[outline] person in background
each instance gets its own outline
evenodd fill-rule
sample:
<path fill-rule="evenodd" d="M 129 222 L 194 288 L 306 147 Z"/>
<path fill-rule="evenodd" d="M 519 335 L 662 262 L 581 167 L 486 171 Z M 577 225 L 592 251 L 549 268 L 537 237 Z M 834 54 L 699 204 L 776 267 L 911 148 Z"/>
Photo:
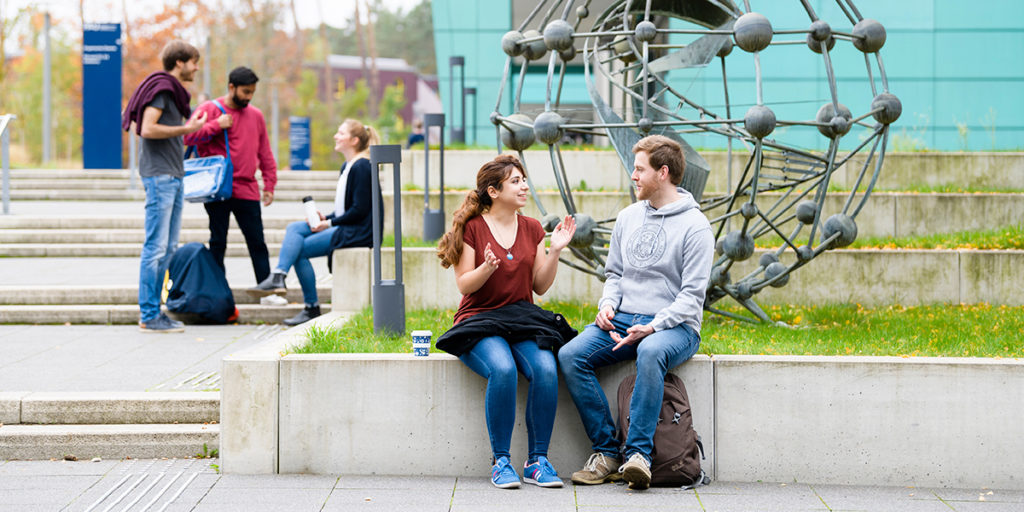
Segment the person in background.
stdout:
<path fill-rule="evenodd" d="M 526 408 L 529 453 L 524 466 L 525 481 L 543 487 L 562 487 L 562 482 L 547 457 L 557 404 L 558 387 L 557 366 L 554 351 L 577 333 L 562 318 L 533 304 L 533 294 L 543 295 L 550 287 L 556 275 L 561 251 L 569 244 L 575 231 L 575 220 L 568 216 L 552 231 L 549 250 L 545 250 L 545 233 L 539 221 L 517 213 L 526 203 L 529 188 L 523 166 L 514 156 L 502 155 L 483 165 L 478 171 L 475 190 L 470 192 L 454 215 L 452 227 L 439 241 L 438 254 L 443 267 L 454 267 L 457 287 L 463 296 L 454 318 L 454 326 L 438 339 L 436 346 L 456 356 L 472 370 L 487 379 L 484 407 L 493 458 L 491 481 L 498 488 L 518 488 L 521 484 L 518 474 L 510 461 L 510 446 L 515 417 L 518 373 L 522 373 L 530 382 Z"/>
<path fill-rule="evenodd" d="M 142 137 L 139 161 L 139 172 L 146 196 L 145 209 L 145 240 L 141 251 L 138 293 L 140 313 L 139 327 L 142 332 L 153 333 L 184 332 L 184 324 L 169 318 L 160 308 L 163 279 L 179 238 L 183 205 L 184 151 L 183 136 L 197 131 L 207 122 L 207 115 L 203 113 L 191 118 L 190 95 L 183 83 L 192 81 L 198 66 L 200 55 L 195 47 L 183 41 L 173 40 L 165 45 L 160 54 L 163 70 L 148 75 L 134 91 L 123 113 L 122 129 L 128 131 L 134 123 L 136 133 Z"/>
<path fill-rule="evenodd" d="M 224 137 L 226 132 L 230 149 L 230 158 L 233 170 L 232 193 L 228 200 L 203 203 L 208 216 L 210 236 L 208 246 L 217 263 L 223 270 L 230 218 L 232 214 L 244 236 L 257 284 L 270 275 L 269 253 L 264 237 L 261 206 L 267 207 L 273 202 L 277 173 L 276 162 L 269 143 L 264 116 L 258 108 L 250 104 L 260 78 L 248 67 L 236 67 L 228 75 L 228 94 L 198 106 L 196 115 L 204 114 L 208 120 L 199 131 L 185 136 L 184 144 L 197 146 L 198 154 L 203 157 L 215 155 L 227 156 Z M 261 172 L 263 187 L 262 195 L 256 177 L 257 169 Z M 224 107 L 224 114 L 214 101 Z"/>
<path fill-rule="evenodd" d="M 309 260 L 314 257 L 328 256 L 328 266 L 333 250 L 346 247 L 372 247 L 373 241 L 372 222 L 372 171 L 369 159 L 369 146 L 378 142 L 378 137 L 374 129 L 354 119 L 346 119 L 339 127 L 334 137 L 335 144 L 334 149 L 344 156 L 345 160 L 338 179 L 333 211 L 326 215 L 319 213 L 320 223 L 311 226 L 306 220 L 294 222 L 288 225 L 276 266 L 268 277 L 251 290 L 256 295 L 285 294 L 287 273 L 293 266 L 302 289 L 304 308 L 299 314 L 283 321 L 287 325 L 298 325 L 320 315 L 315 272 Z M 383 220 L 383 200 L 378 191 L 379 212 Z"/>

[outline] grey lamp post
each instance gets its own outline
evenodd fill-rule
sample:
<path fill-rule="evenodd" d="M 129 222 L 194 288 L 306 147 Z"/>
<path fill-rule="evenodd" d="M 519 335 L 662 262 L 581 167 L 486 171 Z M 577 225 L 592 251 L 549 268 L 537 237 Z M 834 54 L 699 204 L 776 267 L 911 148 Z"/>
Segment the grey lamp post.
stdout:
<path fill-rule="evenodd" d="M 453 56 L 449 58 L 449 96 L 451 103 L 451 109 L 454 110 L 455 99 L 459 98 L 461 107 L 460 109 L 461 123 L 456 127 L 453 122 L 452 133 L 452 142 L 465 143 L 466 120 L 465 109 L 465 58 L 462 56 Z M 455 96 L 453 91 L 454 83 L 454 67 L 458 67 L 460 71 L 460 92 L 458 96 Z"/>
<path fill-rule="evenodd" d="M 425 170 L 424 211 L 424 223 L 423 234 L 424 240 L 438 240 L 445 232 L 444 187 L 444 138 L 445 114 L 424 114 L 425 160 L 424 166 Z M 430 208 L 429 201 L 430 189 L 429 185 L 430 169 L 430 148 L 429 139 L 430 129 L 433 125 L 439 127 L 441 136 L 440 140 L 439 177 L 439 208 L 435 210 Z"/>
<path fill-rule="evenodd" d="M 372 289 L 372 297 L 374 332 L 378 334 L 385 330 L 398 335 L 404 334 L 405 330 L 404 285 L 402 280 L 401 194 L 400 177 L 401 145 L 375 145 L 370 147 L 370 155 L 372 182 L 373 257 L 374 271 L 374 279 Z M 383 219 L 381 212 L 380 182 L 379 173 L 381 164 L 393 164 L 394 204 L 395 266 L 396 272 L 394 280 L 382 280 L 381 253 Z"/>

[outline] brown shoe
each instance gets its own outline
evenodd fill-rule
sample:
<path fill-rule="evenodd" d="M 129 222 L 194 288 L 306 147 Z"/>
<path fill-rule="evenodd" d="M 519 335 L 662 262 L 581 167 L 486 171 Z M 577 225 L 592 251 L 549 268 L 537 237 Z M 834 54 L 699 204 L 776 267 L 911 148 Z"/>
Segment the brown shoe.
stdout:
<path fill-rule="evenodd" d="M 583 469 L 572 474 L 571 481 L 577 484 L 594 485 L 621 480 L 618 470 L 621 460 L 598 453 L 594 453 L 589 458 Z"/>
<path fill-rule="evenodd" d="M 649 487 L 651 479 L 651 473 L 648 462 L 643 456 L 635 452 L 619 470 L 622 476 L 622 479 L 629 483 L 629 488 L 636 490 L 643 490 Z"/>

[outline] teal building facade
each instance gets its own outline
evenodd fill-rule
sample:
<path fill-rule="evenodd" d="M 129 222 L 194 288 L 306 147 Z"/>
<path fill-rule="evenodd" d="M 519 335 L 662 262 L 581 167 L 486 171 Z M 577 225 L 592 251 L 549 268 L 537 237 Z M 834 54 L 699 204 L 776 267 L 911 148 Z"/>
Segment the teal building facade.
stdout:
<path fill-rule="evenodd" d="M 863 17 L 880 20 L 888 35 L 881 53 L 890 91 L 902 100 L 903 115 L 892 127 L 889 150 L 993 151 L 1024 150 L 1024 1 L 996 0 L 980 3 L 945 0 L 853 0 Z M 515 59 L 499 105 L 498 100 L 507 58 L 501 49 L 501 38 L 507 31 L 517 28 L 538 2 L 530 0 L 432 0 L 435 44 L 440 91 L 450 127 L 461 122 L 460 77 L 456 70 L 453 84 L 448 58 L 461 55 L 465 60 L 465 86 L 477 88 L 475 117 L 471 98 L 466 106 L 467 143 L 493 146 L 498 142 L 490 116 L 496 108 L 503 114 L 512 114 L 521 60 Z M 772 46 L 761 53 L 764 102 L 784 110 L 776 113 L 780 119 L 812 119 L 818 108 L 830 99 L 823 59 L 803 44 Z M 868 111 L 872 96 L 863 54 L 846 41 L 838 41 L 830 55 L 837 79 L 839 101 L 848 106 L 855 116 Z M 707 68 L 669 72 L 668 81 L 688 97 L 718 113 L 723 113 L 722 64 L 716 59 Z M 756 99 L 753 58 L 737 47 L 725 60 L 732 117 L 739 119 Z M 811 22 L 798 0 L 750 0 L 752 10 L 768 17 L 775 30 L 806 29 Z M 521 93 L 521 110 L 532 117 L 544 109 L 549 55 L 530 64 Z M 560 102 L 565 110 L 582 114 L 590 104 L 579 56 L 567 69 Z M 837 31 L 850 32 L 852 25 L 834 0 L 810 0 L 811 7 Z M 822 150 L 828 141 L 812 128 L 790 127 L 777 134 L 810 149 Z M 689 142 L 697 148 L 719 149 L 725 145 L 724 137 L 696 134 Z M 579 28 L 587 31 L 598 11 L 612 2 L 591 1 L 591 15 Z M 670 20 L 669 28 L 694 28 L 685 21 Z M 526 28 L 541 30 L 542 11 Z M 670 42 L 685 42 L 684 35 L 671 35 Z M 848 137 L 844 145 L 857 145 L 856 137 Z M 879 93 L 882 85 L 876 72 L 874 80 Z"/>

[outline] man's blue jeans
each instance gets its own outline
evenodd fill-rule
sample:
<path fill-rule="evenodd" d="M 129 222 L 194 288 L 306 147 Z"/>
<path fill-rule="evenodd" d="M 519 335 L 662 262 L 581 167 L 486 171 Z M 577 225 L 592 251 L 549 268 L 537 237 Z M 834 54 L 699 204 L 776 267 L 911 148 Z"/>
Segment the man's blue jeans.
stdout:
<path fill-rule="evenodd" d="M 138 297 L 141 322 L 148 322 L 159 315 L 163 278 L 168 267 L 171 257 L 177 246 L 181 224 L 183 201 L 183 179 L 167 175 L 141 178 L 146 193 L 145 214 L 145 241 L 141 252 Z"/>
<path fill-rule="evenodd" d="M 331 240 L 334 232 L 339 227 L 333 226 L 314 234 L 305 220 L 290 223 L 287 227 L 285 237 L 282 243 L 279 255 L 277 270 L 286 274 L 294 266 L 303 294 L 305 304 L 318 304 L 315 270 L 309 260 L 314 257 L 327 256 L 331 251 Z"/>
<path fill-rule="evenodd" d="M 667 372 L 692 357 L 699 348 L 700 337 L 692 328 L 683 324 L 671 329 L 658 331 L 644 338 L 637 344 L 623 346 L 614 352 L 612 348 L 616 345 L 609 333 L 592 324 L 560 350 L 558 356 L 567 387 L 579 412 L 586 432 L 592 442 L 592 451 L 616 458 L 620 456 L 620 444 L 616 437 L 615 426 L 608 402 L 595 373 L 596 368 L 628 360 L 636 359 L 637 377 L 630 405 L 630 426 L 623 455 L 627 458 L 638 451 L 650 462 L 653 445 L 653 437 L 660 411 L 664 388 L 664 378 Z M 628 328 L 634 325 L 644 325 L 650 323 L 654 317 L 618 312 L 612 322 L 619 334 L 624 337 Z"/>
<path fill-rule="evenodd" d="M 534 460 L 539 456 L 547 456 L 557 406 L 558 386 L 558 373 L 554 354 L 549 350 L 539 348 L 536 342 L 531 340 L 510 344 L 503 337 L 491 336 L 481 340 L 468 352 L 458 357 L 472 370 L 487 379 L 485 398 L 485 417 L 494 458 L 510 457 L 510 444 L 515 420 L 518 373 L 522 373 L 530 383 L 527 400 L 525 417 L 528 437 L 529 460 Z"/>

